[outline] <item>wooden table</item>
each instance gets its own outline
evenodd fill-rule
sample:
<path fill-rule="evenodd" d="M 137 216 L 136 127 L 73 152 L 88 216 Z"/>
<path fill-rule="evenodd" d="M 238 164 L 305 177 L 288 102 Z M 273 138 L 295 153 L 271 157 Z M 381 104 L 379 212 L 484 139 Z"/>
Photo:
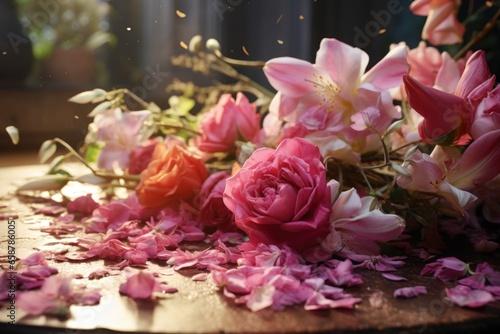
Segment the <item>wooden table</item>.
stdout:
<path fill-rule="evenodd" d="M 306 311 L 300 306 L 287 308 L 283 311 L 277 312 L 267 309 L 254 313 L 244 307 L 236 306 L 219 292 L 211 281 L 195 282 L 190 279 L 196 270 L 182 270 L 175 273 L 163 263 L 151 264 L 159 270 L 172 273 L 167 282 L 178 288 L 179 292 L 168 296 L 158 302 L 136 302 L 118 293 L 118 286 L 125 279 L 120 275 L 107 277 L 97 280 L 80 279 L 76 282 L 102 289 L 103 298 L 98 306 L 71 306 L 72 318 L 65 320 L 45 316 L 33 317 L 23 317 L 20 309 L 17 314 L 17 325 L 8 325 L 4 306 L 0 313 L 0 334 L 28 333 L 61 334 L 127 332 L 132 333 L 274 333 L 330 332 L 341 333 L 367 333 L 375 331 L 383 331 L 389 333 L 441 333 L 496 332 L 500 327 L 500 301 L 479 309 L 467 309 L 452 305 L 443 298 L 443 289 L 447 284 L 435 279 L 418 275 L 424 263 L 417 260 L 412 260 L 397 273 L 410 279 L 406 282 L 392 282 L 382 277 L 377 271 L 360 270 L 365 283 L 360 286 L 345 289 L 349 293 L 364 300 L 353 310 L 339 310 Z M 50 219 L 39 215 L 34 216 L 28 205 L 11 195 L 16 185 L 26 177 L 44 173 L 44 166 L 0 167 L 0 189 L 4 202 L 8 201 L 10 207 L 2 209 L 18 213 L 17 223 L 17 254 L 22 257 L 36 250 L 53 250 L 59 247 L 66 247 L 60 243 L 66 238 L 72 238 L 76 236 L 66 236 L 59 239 L 36 230 Z M 48 261 L 63 274 L 80 274 L 84 276 L 104 264 L 101 260 L 91 262 L 75 263 Z M 429 294 L 409 299 L 398 299 L 391 297 L 396 288 L 413 285 L 425 285 Z M 471 254 L 463 260 L 488 261 L 499 270 L 500 256 L 498 252 L 478 258 Z M 7 229 L 6 219 L 0 222 L 0 255 L 5 255 Z M 383 291 L 384 301 L 379 308 L 372 307 L 367 298 L 376 291 Z"/>

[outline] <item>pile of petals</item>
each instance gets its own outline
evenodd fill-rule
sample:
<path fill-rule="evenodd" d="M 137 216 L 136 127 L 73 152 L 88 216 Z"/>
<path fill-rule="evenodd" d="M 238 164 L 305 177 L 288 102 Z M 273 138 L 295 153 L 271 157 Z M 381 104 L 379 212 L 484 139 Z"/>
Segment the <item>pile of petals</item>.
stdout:
<path fill-rule="evenodd" d="M 421 272 L 422 275 L 431 275 L 443 281 L 458 281 L 456 287 L 446 288 L 446 296 L 448 300 L 460 306 L 473 307 L 480 307 L 496 300 L 500 300 L 500 272 L 493 269 L 488 263 L 484 262 L 477 265 L 475 272 L 471 271 L 470 265 L 454 257 L 446 257 L 426 265 Z"/>
<path fill-rule="evenodd" d="M 0 301 L 12 299 L 12 295 L 15 295 L 17 306 L 29 314 L 37 315 L 42 314 L 49 314 L 61 316 L 67 316 L 69 313 L 69 306 L 74 304 L 85 305 L 93 305 L 99 303 L 101 295 L 97 290 L 93 290 L 87 291 L 83 286 L 76 286 L 72 284 L 72 278 L 59 275 L 57 269 L 48 265 L 43 253 L 37 252 L 20 261 L 16 271 L 3 271 L 0 276 Z"/>

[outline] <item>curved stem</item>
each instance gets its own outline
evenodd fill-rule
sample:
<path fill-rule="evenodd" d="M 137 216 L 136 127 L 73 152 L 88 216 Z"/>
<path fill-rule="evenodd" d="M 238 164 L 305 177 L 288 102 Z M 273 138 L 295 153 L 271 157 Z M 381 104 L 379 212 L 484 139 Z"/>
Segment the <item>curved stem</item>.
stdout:
<path fill-rule="evenodd" d="M 58 143 L 65 147 L 74 157 L 86 167 L 96 176 L 108 179 L 122 179 L 128 181 L 139 181 L 141 176 L 135 175 L 120 175 L 105 173 L 97 171 L 91 166 L 90 166 L 86 160 L 67 143 L 63 140 L 59 138 L 54 138 L 53 141 Z"/>
<path fill-rule="evenodd" d="M 257 89 L 266 96 L 270 98 L 274 97 L 275 94 L 270 91 L 261 85 L 244 75 L 235 70 L 231 65 L 236 60 L 232 60 L 231 64 L 225 60 L 231 59 L 222 55 L 222 53 L 218 50 L 214 51 L 216 60 L 219 65 L 223 64 L 227 68 L 223 69 L 215 67 L 212 68 L 228 76 L 241 81 Z M 262 63 L 262 68 L 265 63 L 259 62 L 257 63 Z"/>
<path fill-rule="evenodd" d="M 248 61 L 235 59 L 224 56 L 220 50 L 214 50 L 214 54 L 219 58 L 225 62 L 231 65 L 247 67 L 259 67 L 261 68 L 265 66 L 265 62 L 261 61 Z"/>
<path fill-rule="evenodd" d="M 121 93 L 129 96 L 138 103 L 145 109 L 149 109 L 149 104 L 143 100 L 135 94 L 126 88 L 123 88 L 113 91 L 113 93 L 117 93 L 117 94 Z"/>
<path fill-rule="evenodd" d="M 455 61 L 461 57 L 477 42 L 485 37 L 495 25 L 498 20 L 499 20 L 500 16 L 500 9 L 499 9 L 489 22 L 488 22 L 478 34 L 474 35 L 470 41 L 461 49 L 460 49 L 454 57 Z"/>
<path fill-rule="evenodd" d="M 390 151 L 389 153 L 391 154 L 396 152 L 400 150 L 409 146 L 415 145 L 420 143 L 420 141 L 415 141 L 408 143 L 397 148 Z"/>

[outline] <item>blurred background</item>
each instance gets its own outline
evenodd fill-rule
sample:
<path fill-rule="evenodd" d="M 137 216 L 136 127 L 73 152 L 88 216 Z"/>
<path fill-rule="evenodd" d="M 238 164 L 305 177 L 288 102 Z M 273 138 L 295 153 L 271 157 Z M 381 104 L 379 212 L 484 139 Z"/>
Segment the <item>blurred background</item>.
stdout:
<path fill-rule="evenodd" d="M 75 147 L 82 145 L 89 119 L 86 114 L 92 109 L 92 105 L 78 105 L 67 102 L 68 98 L 82 91 L 98 87 L 105 89 L 125 87 L 147 101 L 152 101 L 166 109 L 169 95 L 164 89 L 177 78 L 186 81 L 202 82 L 215 79 L 198 77 L 189 70 L 173 66 L 170 58 L 187 53 L 186 47 L 193 35 L 202 35 L 204 39 L 215 38 L 220 42 L 223 54 L 234 58 L 248 60 L 266 60 L 280 56 L 292 56 L 313 62 L 321 39 L 326 37 L 335 38 L 365 50 L 370 56 L 370 66 L 380 60 L 387 52 L 391 43 L 405 41 L 412 48 L 418 44 L 425 17 L 414 16 L 409 10 L 410 0 L 147 0 L 0 0 L 0 150 L 36 150 L 43 141 L 57 136 L 62 138 Z M 13 146 L 4 129 L 8 125 L 16 125 L 22 138 L 17 146 Z M 243 73 L 269 87 L 262 72 L 256 69 L 242 69 Z M 494 39 L 483 41 L 495 45 L 498 41 L 498 33 L 493 33 Z M 498 71 L 498 58 L 492 58 L 493 70 Z M 485 1 L 471 1 L 471 6 L 482 6 Z"/>

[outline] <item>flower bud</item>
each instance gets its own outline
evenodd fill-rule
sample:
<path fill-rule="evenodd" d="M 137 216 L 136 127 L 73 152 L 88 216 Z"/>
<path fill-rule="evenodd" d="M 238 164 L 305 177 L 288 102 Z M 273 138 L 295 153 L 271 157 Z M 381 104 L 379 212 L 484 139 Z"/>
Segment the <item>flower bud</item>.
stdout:
<path fill-rule="evenodd" d="M 189 47 L 188 48 L 190 52 L 197 53 L 201 51 L 201 47 L 202 39 L 203 39 L 201 35 L 194 35 L 196 36 L 192 37 L 189 43 Z"/>
<path fill-rule="evenodd" d="M 221 47 L 219 42 L 215 39 L 211 38 L 212 39 L 208 39 L 206 43 L 206 48 L 212 51 L 216 51 L 220 50 Z"/>

